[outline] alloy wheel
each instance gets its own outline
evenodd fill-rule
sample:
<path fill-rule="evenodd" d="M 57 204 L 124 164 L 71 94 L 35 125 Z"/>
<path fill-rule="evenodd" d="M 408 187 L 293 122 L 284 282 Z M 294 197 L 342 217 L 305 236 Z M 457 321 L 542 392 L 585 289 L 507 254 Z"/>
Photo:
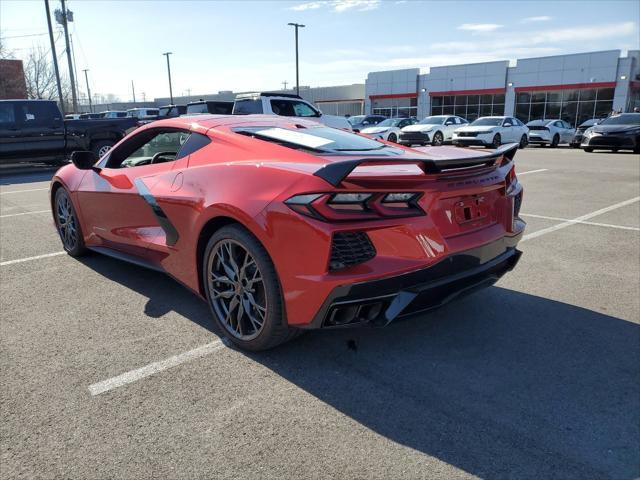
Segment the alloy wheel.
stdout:
<path fill-rule="evenodd" d="M 106 153 L 110 151 L 111 147 L 110 145 L 104 145 L 106 146 L 102 146 L 98 151 L 98 156 L 99 158 L 103 157 Z"/>
<path fill-rule="evenodd" d="M 66 250 L 72 250 L 76 247 L 78 242 L 77 235 L 77 221 L 69 197 L 66 195 L 60 195 L 57 200 L 56 209 L 58 229 L 61 239 Z"/>
<path fill-rule="evenodd" d="M 438 132 L 437 131 L 434 135 L 432 144 L 435 146 L 439 146 L 443 144 L 443 137 L 442 133 Z"/>
<path fill-rule="evenodd" d="M 267 312 L 267 296 L 264 282 L 261 272 L 255 259 L 240 242 L 230 239 L 224 239 L 217 243 L 209 256 L 207 264 L 207 278 L 209 298 L 215 312 L 221 322 L 230 334 L 237 338 L 245 341 L 256 338 L 264 328 Z"/>

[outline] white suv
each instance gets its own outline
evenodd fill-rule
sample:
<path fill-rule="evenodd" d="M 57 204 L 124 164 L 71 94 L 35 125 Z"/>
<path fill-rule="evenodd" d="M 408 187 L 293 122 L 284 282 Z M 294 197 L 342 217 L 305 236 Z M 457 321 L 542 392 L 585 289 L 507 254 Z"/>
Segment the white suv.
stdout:
<path fill-rule="evenodd" d="M 236 96 L 232 113 L 236 115 L 263 114 L 305 118 L 309 120 L 315 120 L 330 127 L 346 130 L 352 130 L 351 124 L 343 117 L 324 114 L 312 104 L 304 100 L 298 95 L 262 92 L 264 93 L 258 93 L 240 94 Z"/>

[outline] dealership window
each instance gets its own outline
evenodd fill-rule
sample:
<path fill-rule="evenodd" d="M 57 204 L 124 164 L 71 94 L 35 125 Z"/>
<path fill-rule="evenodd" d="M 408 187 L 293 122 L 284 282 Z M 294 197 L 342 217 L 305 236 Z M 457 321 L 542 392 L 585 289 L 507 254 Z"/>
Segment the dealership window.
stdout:
<path fill-rule="evenodd" d="M 463 95 L 435 96 L 431 97 L 431 115 L 446 115 L 448 114 L 457 115 L 466 119 L 471 122 L 479 117 L 497 115 L 504 115 L 504 110 L 505 94 L 484 94 L 482 95 Z"/>
<path fill-rule="evenodd" d="M 574 127 L 589 119 L 604 117 L 612 111 L 614 88 L 601 88 L 599 89 L 577 89 L 546 91 L 524 91 L 516 93 L 516 101 L 515 116 L 524 123 L 538 119 L 550 119 L 559 118 L 567 122 Z"/>
<path fill-rule="evenodd" d="M 389 118 L 404 117 L 417 117 L 417 97 L 406 97 L 404 98 L 394 98 L 372 99 L 372 114 L 385 116 Z"/>

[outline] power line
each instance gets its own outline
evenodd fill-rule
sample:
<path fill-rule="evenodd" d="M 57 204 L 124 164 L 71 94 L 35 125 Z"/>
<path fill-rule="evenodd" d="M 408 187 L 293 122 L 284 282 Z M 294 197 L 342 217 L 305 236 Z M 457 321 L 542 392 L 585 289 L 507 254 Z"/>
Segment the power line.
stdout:
<path fill-rule="evenodd" d="M 33 37 L 38 36 L 43 36 L 48 35 L 48 32 L 44 32 L 46 33 L 30 34 L 24 35 L 6 36 L 0 37 L 3 40 L 19 38 Z"/>

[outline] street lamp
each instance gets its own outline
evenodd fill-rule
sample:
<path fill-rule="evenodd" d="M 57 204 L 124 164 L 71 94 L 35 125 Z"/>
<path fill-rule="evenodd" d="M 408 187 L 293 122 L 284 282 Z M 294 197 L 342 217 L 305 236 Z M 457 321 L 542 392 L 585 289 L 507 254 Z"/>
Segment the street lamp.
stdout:
<path fill-rule="evenodd" d="M 167 61 L 168 77 L 170 93 L 170 104 L 173 105 L 173 99 L 172 88 L 171 75 L 170 66 L 169 55 L 173 54 L 171 52 L 166 52 L 162 54 L 166 57 Z"/>
<path fill-rule="evenodd" d="M 298 42 L 298 28 L 305 28 L 305 25 L 296 23 L 288 23 L 289 26 L 293 26 L 295 29 L 295 41 L 296 63 L 296 94 L 299 95 L 299 65 Z"/>

